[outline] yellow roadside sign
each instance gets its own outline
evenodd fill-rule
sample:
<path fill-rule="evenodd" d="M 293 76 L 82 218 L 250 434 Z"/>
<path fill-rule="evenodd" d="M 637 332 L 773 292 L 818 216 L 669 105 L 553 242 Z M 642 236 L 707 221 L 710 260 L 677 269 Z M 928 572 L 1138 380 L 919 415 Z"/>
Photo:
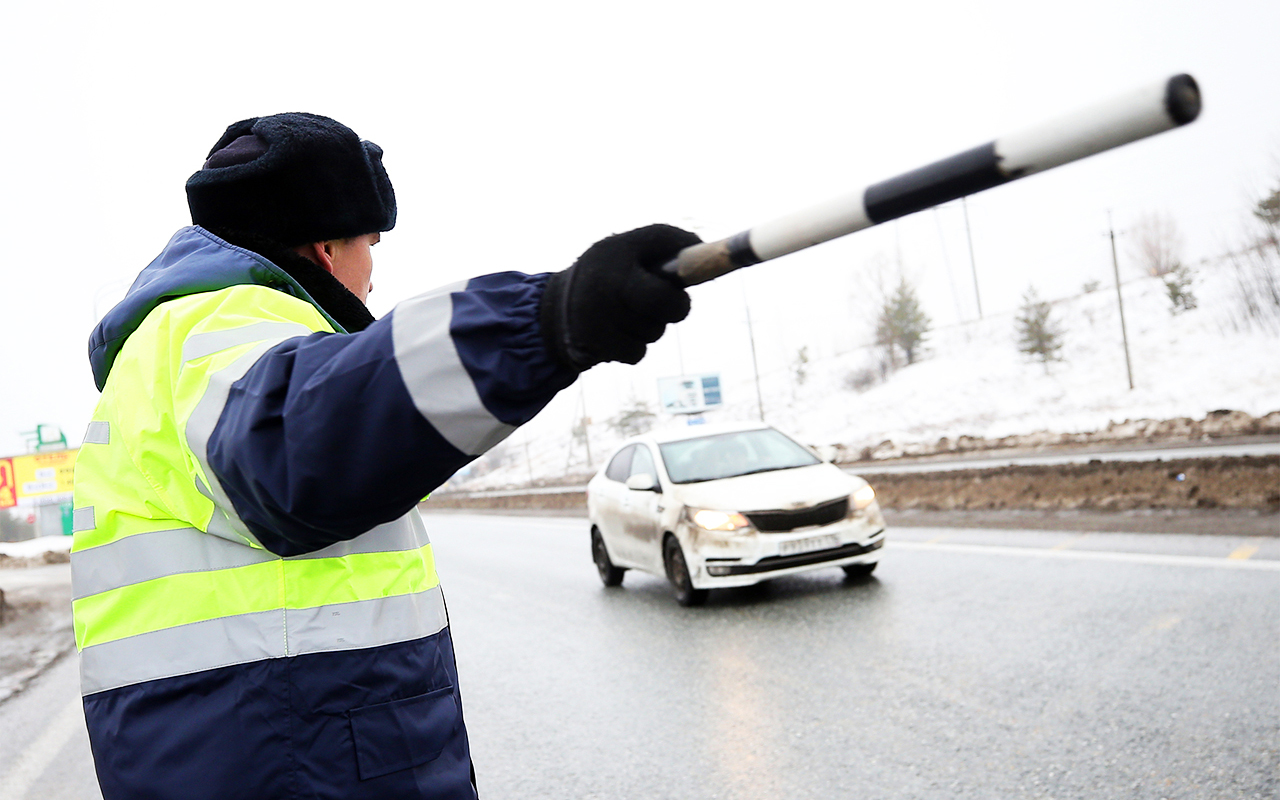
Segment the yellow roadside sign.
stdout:
<path fill-rule="evenodd" d="M 75 460 L 79 449 L 70 449 L 11 457 L 12 481 L 16 487 L 17 505 L 26 506 L 41 505 L 65 502 L 72 498 Z"/>
<path fill-rule="evenodd" d="M 7 458 L 0 458 L 0 509 L 12 507 L 17 504 L 17 488 L 12 460 Z"/>

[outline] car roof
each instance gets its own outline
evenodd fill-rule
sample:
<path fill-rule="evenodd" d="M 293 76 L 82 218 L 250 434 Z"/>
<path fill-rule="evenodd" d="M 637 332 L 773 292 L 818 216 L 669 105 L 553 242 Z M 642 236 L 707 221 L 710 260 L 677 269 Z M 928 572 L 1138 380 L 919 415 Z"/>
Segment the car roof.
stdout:
<path fill-rule="evenodd" d="M 649 438 L 659 444 L 743 431 L 771 429 L 773 427 L 763 422 L 731 422 L 696 425 L 687 425 L 649 434 Z"/>

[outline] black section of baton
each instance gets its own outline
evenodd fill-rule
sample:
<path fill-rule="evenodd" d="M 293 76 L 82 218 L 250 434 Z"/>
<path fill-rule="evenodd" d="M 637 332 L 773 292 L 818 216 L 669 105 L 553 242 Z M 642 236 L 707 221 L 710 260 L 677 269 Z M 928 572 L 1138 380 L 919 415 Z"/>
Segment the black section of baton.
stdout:
<path fill-rule="evenodd" d="M 876 225 L 1008 182 L 1019 175 L 1007 176 L 1000 171 L 994 141 L 873 185 L 867 188 L 864 195 L 864 205 L 867 216 Z"/>
<path fill-rule="evenodd" d="M 1171 78 L 1167 85 L 1164 101 L 1165 107 L 1170 117 L 1179 125 L 1184 125 L 1196 119 L 1201 111 L 1201 97 L 1197 82 L 1188 74 L 1180 74 Z"/>
<path fill-rule="evenodd" d="M 736 269 L 761 263 L 762 259 L 757 255 L 751 246 L 749 239 L 749 230 L 734 235 L 728 239 L 726 245 L 730 261 Z"/>

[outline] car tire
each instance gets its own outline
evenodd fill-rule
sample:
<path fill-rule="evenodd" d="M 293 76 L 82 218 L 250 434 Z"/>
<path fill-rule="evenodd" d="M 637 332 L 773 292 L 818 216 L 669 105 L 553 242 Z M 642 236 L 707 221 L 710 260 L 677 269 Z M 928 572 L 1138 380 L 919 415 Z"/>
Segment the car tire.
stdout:
<path fill-rule="evenodd" d="M 709 595 L 709 590 L 693 588 L 690 574 L 681 547 L 674 536 L 668 536 L 664 542 L 664 561 L 668 577 L 674 589 L 675 598 L 679 605 L 687 607 L 699 606 L 705 603 Z"/>
<path fill-rule="evenodd" d="M 870 577 L 878 565 L 878 562 L 871 563 L 851 564 L 843 566 L 842 568 L 847 578 L 852 579 L 864 579 Z"/>
<path fill-rule="evenodd" d="M 591 546 L 593 560 L 602 583 L 607 587 L 616 587 L 622 584 L 626 569 L 614 566 L 609 557 L 599 530 L 593 526 L 591 533 Z"/>

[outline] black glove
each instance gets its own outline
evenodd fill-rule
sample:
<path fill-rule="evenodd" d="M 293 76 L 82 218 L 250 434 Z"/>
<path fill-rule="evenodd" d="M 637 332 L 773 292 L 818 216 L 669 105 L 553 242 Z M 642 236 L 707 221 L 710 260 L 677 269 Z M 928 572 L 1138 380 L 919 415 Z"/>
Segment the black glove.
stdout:
<path fill-rule="evenodd" d="M 547 283 L 539 311 L 542 334 L 557 361 L 581 371 L 606 360 L 635 364 L 645 355 L 647 345 L 661 337 L 666 324 L 683 320 L 690 311 L 690 297 L 675 279 L 660 275 L 659 268 L 686 247 L 702 242 L 698 235 L 667 225 L 653 225 L 605 238 L 588 248 L 569 269 L 551 275 Z"/>

